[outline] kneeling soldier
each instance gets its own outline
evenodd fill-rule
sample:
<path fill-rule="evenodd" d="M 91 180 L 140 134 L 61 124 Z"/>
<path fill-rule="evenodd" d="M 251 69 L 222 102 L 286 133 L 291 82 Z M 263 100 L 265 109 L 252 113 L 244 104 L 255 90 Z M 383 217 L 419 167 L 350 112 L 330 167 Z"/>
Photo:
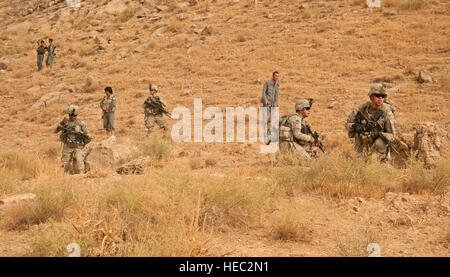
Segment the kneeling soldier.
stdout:
<path fill-rule="evenodd" d="M 317 132 L 312 132 L 309 125 L 305 120 L 310 114 L 310 110 L 312 103 L 312 99 L 300 99 L 295 105 L 296 114 L 285 115 L 280 120 L 280 126 L 279 130 L 280 134 L 280 140 L 279 147 L 281 153 L 292 152 L 307 160 L 318 157 L 317 147 L 323 150 L 321 142 L 319 141 Z"/>
<path fill-rule="evenodd" d="M 375 84 L 371 86 L 368 94 L 370 98 L 370 101 L 365 103 L 356 109 L 352 111 L 347 120 L 346 129 L 350 138 L 354 138 L 354 148 L 357 153 L 360 153 L 366 156 L 376 153 L 378 155 L 381 162 L 387 162 L 390 158 L 390 144 L 395 140 L 396 130 L 396 123 L 393 106 L 384 102 L 387 95 L 385 85 L 381 84 Z"/>

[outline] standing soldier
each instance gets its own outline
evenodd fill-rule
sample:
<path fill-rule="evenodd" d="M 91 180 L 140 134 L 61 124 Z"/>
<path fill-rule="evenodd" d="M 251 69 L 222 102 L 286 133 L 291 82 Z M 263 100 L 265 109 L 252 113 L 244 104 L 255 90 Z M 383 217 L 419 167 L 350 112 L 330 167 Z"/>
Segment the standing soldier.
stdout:
<path fill-rule="evenodd" d="M 162 128 L 164 132 L 164 136 L 168 137 L 168 126 L 167 122 L 166 117 L 169 113 L 165 109 L 165 103 L 160 97 L 156 95 L 158 91 L 157 86 L 150 83 L 149 88 L 151 95 L 145 101 L 143 105 L 145 117 L 145 125 L 147 129 L 147 137 L 151 134 L 155 123 L 161 128 Z"/>
<path fill-rule="evenodd" d="M 101 101 L 100 104 L 100 108 L 101 108 L 103 112 L 102 116 L 104 129 L 107 136 L 112 135 L 113 135 L 113 131 L 115 130 L 114 125 L 114 115 L 116 103 L 116 99 L 114 95 L 111 87 L 106 87 L 105 90 L 105 95 Z"/>
<path fill-rule="evenodd" d="M 65 172 L 73 172 L 74 174 L 85 173 L 84 152 L 85 145 L 91 141 L 91 139 L 86 124 L 78 118 L 78 107 L 72 104 L 68 109 L 68 118 L 66 117 L 60 122 L 55 131 L 57 133 L 61 131 L 60 139 L 63 144 L 61 162 L 62 160 Z"/>
<path fill-rule="evenodd" d="M 346 129 L 350 138 L 354 138 L 355 140 L 354 148 L 357 153 L 360 153 L 366 156 L 376 153 L 378 155 L 381 162 L 387 162 L 390 158 L 390 144 L 395 140 L 396 130 L 396 123 L 393 106 L 384 102 L 384 101 L 387 96 L 385 84 L 373 84 L 370 89 L 368 94 L 370 98 L 370 101 L 353 110 L 349 116 L 346 123 Z"/>
<path fill-rule="evenodd" d="M 279 130 L 280 134 L 280 142 L 279 144 L 280 152 L 292 152 L 299 155 L 301 158 L 309 160 L 318 157 L 318 153 L 317 148 L 319 148 L 323 151 L 322 145 L 318 138 L 317 132 L 312 133 L 310 126 L 306 121 L 306 117 L 310 115 L 310 110 L 313 100 L 311 99 L 300 99 L 295 105 L 296 114 L 285 115 L 280 120 L 280 126 Z"/>
<path fill-rule="evenodd" d="M 38 70 L 39 72 L 42 68 L 42 65 L 47 47 L 46 46 L 44 40 L 41 40 L 40 43 L 40 45 L 38 45 L 37 52 L 37 64 Z"/>
<path fill-rule="evenodd" d="M 268 125 L 271 121 L 271 107 L 278 107 L 279 89 L 279 84 L 278 80 L 279 78 L 279 74 L 276 70 L 272 75 L 272 79 L 267 80 L 264 85 L 262 93 L 261 102 L 263 105 L 263 107 L 267 107 L 267 112 L 263 114 L 263 118 L 264 124 L 267 124 L 268 132 L 269 135 L 271 133 Z"/>
<path fill-rule="evenodd" d="M 55 55 L 55 50 L 56 46 L 53 45 L 53 39 L 51 38 L 49 38 L 49 44 L 47 48 L 48 53 L 46 61 L 46 66 L 51 68 L 53 64 L 53 59 Z"/>

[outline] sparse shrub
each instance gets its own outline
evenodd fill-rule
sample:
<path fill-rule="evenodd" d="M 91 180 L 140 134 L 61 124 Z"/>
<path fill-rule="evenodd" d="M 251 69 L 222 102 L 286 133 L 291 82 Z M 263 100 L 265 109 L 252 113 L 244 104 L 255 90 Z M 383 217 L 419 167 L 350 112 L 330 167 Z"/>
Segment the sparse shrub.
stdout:
<path fill-rule="evenodd" d="M 449 187 L 450 183 L 450 165 L 443 159 L 436 162 L 435 166 L 429 169 L 425 168 L 423 162 L 417 161 L 411 159 L 409 165 L 405 171 L 407 179 L 403 181 L 402 185 L 403 191 L 416 194 L 423 193 L 439 194 Z"/>
<path fill-rule="evenodd" d="M 144 144 L 144 153 L 149 156 L 154 158 L 160 160 L 167 158 L 171 153 L 172 149 L 172 147 L 169 141 L 154 136 Z"/>
<path fill-rule="evenodd" d="M 298 220 L 298 215 L 288 212 L 282 215 L 277 215 L 275 222 L 272 224 L 273 232 L 273 236 L 275 240 L 290 241 L 295 241 L 310 242 L 312 239 L 313 230 L 304 223 Z"/>
<path fill-rule="evenodd" d="M 28 154 L 22 152 L 14 151 L 10 151 L 8 152 L 0 153 L 0 168 L 3 168 L 9 171 L 11 175 L 16 175 L 19 180 L 28 180 L 32 178 L 37 177 L 41 169 L 41 164 L 37 156 Z"/>
<path fill-rule="evenodd" d="M 16 204 L 11 206 L 6 209 L 4 218 L 1 220 L 2 227 L 8 230 L 21 230 L 26 229 L 31 225 L 43 223 L 50 219 L 59 220 L 64 216 L 64 212 L 74 201 L 74 197 L 71 185 L 65 184 L 55 183 L 53 184 L 47 184 L 38 186 L 34 192 L 36 195 L 36 199 Z"/>
<path fill-rule="evenodd" d="M 381 249 L 382 243 L 380 240 L 379 233 L 372 229 L 365 229 L 359 228 L 351 232 L 347 237 L 339 237 L 336 235 L 335 239 L 338 251 L 338 255 L 345 257 L 366 257 L 370 254 L 367 249 L 368 245 L 372 243 L 376 243 L 380 245 L 380 254 L 382 255 Z"/>
<path fill-rule="evenodd" d="M 385 191 L 391 190 L 394 173 L 394 169 L 389 166 L 381 164 L 376 160 L 371 160 L 365 161 L 361 158 L 354 156 L 347 158 L 341 153 L 336 152 L 323 156 L 316 160 L 310 162 L 309 167 L 301 166 L 286 166 L 279 168 L 278 181 L 279 185 L 286 190 L 287 194 L 292 194 L 295 190 L 319 192 L 328 196 L 340 198 L 345 198 L 357 196 L 366 197 L 382 197 Z"/>
<path fill-rule="evenodd" d="M 410 10 L 418 10 L 428 5 L 428 0 L 406 0 L 400 5 L 401 9 Z"/>
<path fill-rule="evenodd" d="M 24 256 L 39 257 L 66 257 L 71 254 L 68 250 L 68 245 L 72 243 L 77 243 L 80 247 L 80 257 L 93 256 L 92 249 L 94 242 L 91 237 L 86 234 L 79 234 L 73 226 L 67 223 L 62 223 L 51 221 L 45 227 L 41 226 L 36 230 L 34 232 L 30 241 L 30 252 Z"/>
<path fill-rule="evenodd" d="M 204 180 L 205 186 L 202 195 L 202 215 L 200 221 L 205 220 L 214 226 L 228 226 L 232 227 L 245 226 L 249 224 L 251 219 L 255 217 L 271 204 L 269 195 L 272 193 L 272 187 L 268 184 L 258 181 L 244 181 L 238 177 L 227 177 L 222 180 Z"/>
<path fill-rule="evenodd" d="M 135 13 L 141 9 L 140 7 L 127 7 L 127 8 L 117 15 L 116 19 L 120 22 L 124 23 L 125 22 L 132 18 L 135 14 Z"/>
<path fill-rule="evenodd" d="M 192 170 L 193 170 L 201 168 L 205 167 L 204 166 L 204 164 L 203 159 L 199 158 L 192 158 L 189 163 Z"/>

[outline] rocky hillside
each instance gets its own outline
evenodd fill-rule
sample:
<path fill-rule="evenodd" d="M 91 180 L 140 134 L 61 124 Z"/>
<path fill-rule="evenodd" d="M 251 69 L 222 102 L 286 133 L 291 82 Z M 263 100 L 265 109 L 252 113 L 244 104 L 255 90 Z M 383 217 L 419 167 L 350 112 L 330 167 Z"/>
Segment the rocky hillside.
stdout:
<path fill-rule="evenodd" d="M 143 0 L 81 1 L 79 8 L 60 1 L 0 0 L 0 144 L 0 199 L 26 193 L 42 193 L 49 186 L 70 185 L 78 196 L 70 195 L 77 201 L 60 203 L 68 212 L 56 216 L 42 209 L 45 220 L 18 221 L 23 214 L 13 209 L 0 217 L 0 241 L 1 255 L 65 255 L 65 241 L 83 239 L 89 256 L 142 255 L 258 255 L 295 256 L 366 255 L 366 244 L 375 238 L 383 242 L 383 254 L 395 256 L 448 256 L 449 243 L 448 224 L 448 150 L 450 74 L 450 2 L 443 0 L 381 0 L 383 7 L 371 9 L 359 0 L 276 1 L 262 0 Z M 326 133 L 325 145 L 330 154 L 306 168 L 293 161 L 278 164 L 273 154 L 260 154 L 260 143 L 202 143 L 146 142 L 142 105 L 148 94 L 148 83 L 157 84 L 170 110 L 182 105 L 193 111 L 194 99 L 202 99 L 203 110 L 209 107 L 258 107 L 263 84 L 275 70 L 280 71 L 280 114 L 292 113 L 296 99 L 315 98 L 309 122 L 314 129 Z M 97 164 L 92 173 L 68 178 L 59 169 L 60 143 L 53 131 L 69 104 L 77 105 L 94 138 L 91 145 L 102 145 L 104 138 L 99 104 L 105 86 L 111 86 L 117 99 L 115 122 L 117 145 L 134 146 L 125 151 L 135 158 L 142 152 L 160 151 L 137 176 L 121 177 L 110 164 Z M 422 142 L 433 151 L 437 166 L 427 169 L 414 160 L 404 160 L 401 168 L 360 163 L 352 158 L 353 148 L 343 127 L 346 117 L 354 107 L 368 100 L 367 93 L 372 82 L 384 82 L 388 88 L 388 100 L 396 106 L 397 126 L 409 151 Z M 36 41 L 52 37 L 57 48 L 53 68 L 36 72 Z M 149 213 L 163 233 L 147 234 L 155 240 L 139 241 L 143 225 L 148 224 Z M 420 141 L 414 141 L 414 131 L 429 125 L 440 135 L 430 136 L 424 130 Z M 147 243 L 157 243 L 162 247 L 150 252 L 140 252 Z M 133 206 L 129 199 L 139 199 L 146 208 Z M 49 229 L 61 235 L 53 244 Z M 40 243 L 51 245 L 56 248 L 32 248 Z M 130 211 L 137 211 L 145 220 L 135 219 Z M 125 163 L 131 160 L 118 155 L 117 162 Z M 420 152 L 419 157 L 425 161 L 430 157 Z M 60 194 L 48 194 L 60 200 Z"/>

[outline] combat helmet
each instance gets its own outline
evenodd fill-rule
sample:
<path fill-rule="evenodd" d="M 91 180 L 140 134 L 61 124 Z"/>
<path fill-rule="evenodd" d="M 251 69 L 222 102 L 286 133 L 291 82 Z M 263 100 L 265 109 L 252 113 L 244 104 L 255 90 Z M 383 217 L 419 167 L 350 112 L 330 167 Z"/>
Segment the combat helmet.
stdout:
<path fill-rule="evenodd" d="M 295 105 L 295 111 L 301 110 L 305 108 L 311 107 L 313 100 L 311 99 L 302 99 L 298 101 L 297 101 Z"/>
<path fill-rule="evenodd" d="M 149 90 L 151 91 L 155 90 L 154 91 L 158 92 L 159 91 L 157 86 L 152 84 L 149 85 Z"/>
<path fill-rule="evenodd" d="M 374 94 L 381 94 L 387 96 L 386 89 L 386 85 L 384 84 L 378 83 L 374 83 L 376 84 L 371 85 L 368 95 L 370 97 Z"/>
<path fill-rule="evenodd" d="M 71 116 L 77 116 L 79 113 L 79 108 L 75 105 L 70 105 L 68 109 L 67 108 L 67 113 Z"/>

